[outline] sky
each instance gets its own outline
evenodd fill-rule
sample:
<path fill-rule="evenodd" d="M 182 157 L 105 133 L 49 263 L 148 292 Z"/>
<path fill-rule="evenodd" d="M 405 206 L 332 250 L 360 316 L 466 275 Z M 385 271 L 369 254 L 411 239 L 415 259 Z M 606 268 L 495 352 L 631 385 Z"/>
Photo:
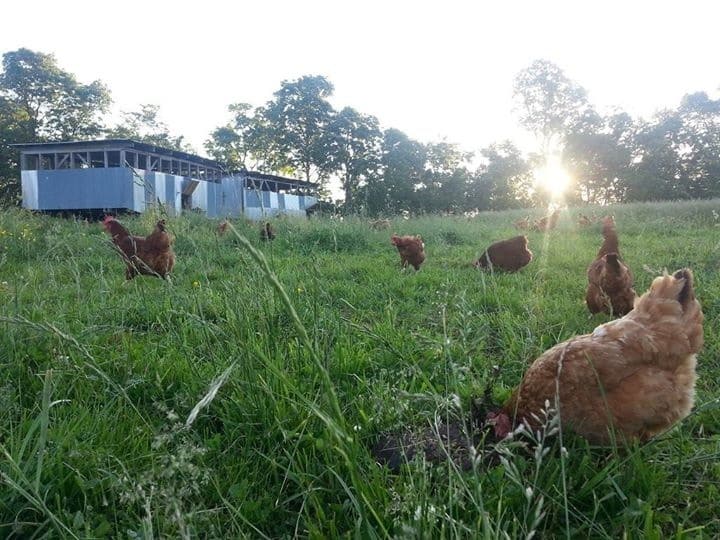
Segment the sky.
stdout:
<path fill-rule="evenodd" d="M 32 2 L 8 2 L 2 6 L 3 23 L 0 32 L 0 54 L 23 47 L 55 55 L 59 65 L 85 83 L 99 79 L 111 89 L 115 110 L 137 110 L 142 103 L 157 104 L 172 133 L 184 135 L 200 154 L 211 131 L 229 120 L 228 105 L 237 101 L 259 106 L 270 100 L 282 81 L 306 75 L 323 75 L 336 87 L 331 102 L 337 110 L 347 105 L 378 118 L 383 128 L 393 127 L 422 142 L 446 140 L 472 152 L 505 137 L 533 144 L 520 130 L 513 109 L 512 90 L 514 75 L 540 57 L 554 62 L 588 91 L 591 102 L 602 112 L 618 107 L 635 116 L 648 116 L 662 107 L 676 107 L 683 94 L 703 90 L 715 96 L 720 83 L 717 39 L 720 2 L 687 0 L 683 2 L 606 1 L 416 1 L 392 0 L 278 1 L 124 1 L 119 4 L 73 0 Z"/>

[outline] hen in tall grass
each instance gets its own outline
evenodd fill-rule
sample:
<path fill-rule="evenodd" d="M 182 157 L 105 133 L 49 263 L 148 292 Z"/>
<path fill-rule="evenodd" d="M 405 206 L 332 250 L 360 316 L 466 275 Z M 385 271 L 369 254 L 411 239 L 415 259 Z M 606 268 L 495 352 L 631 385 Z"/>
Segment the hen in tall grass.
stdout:
<path fill-rule="evenodd" d="M 260 230 L 260 239 L 263 241 L 271 241 L 276 238 L 276 234 L 275 230 L 269 222 L 265 222 L 262 226 Z"/>
<path fill-rule="evenodd" d="M 513 272 L 522 268 L 531 262 L 533 256 L 532 252 L 528 249 L 528 240 L 526 236 L 520 235 L 507 240 L 499 241 L 490 245 L 474 264 L 475 268 L 488 268 L 492 270 L 503 270 Z"/>
<path fill-rule="evenodd" d="M 113 216 L 106 216 L 103 222 L 104 228 L 111 236 L 113 242 L 126 264 L 126 279 L 131 279 L 138 275 L 153 275 L 165 279 L 173 269 L 175 261 L 175 255 L 171 247 L 172 239 L 166 230 L 166 220 L 159 220 L 151 234 L 146 237 L 134 236 L 118 221 Z"/>
<path fill-rule="evenodd" d="M 402 268 L 406 268 L 409 264 L 413 266 L 415 270 L 419 270 L 420 265 L 425 261 L 424 243 L 421 236 L 417 235 L 413 236 L 412 235 L 400 236 L 393 234 L 391 237 L 391 243 L 396 246 L 400 255 Z"/>
<path fill-rule="evenodd" d="M 632 273 L 626 264 L 621 261 L 618 238 L 614 220 L 610 215 L 603 219 L 603 227 L 602 232 L 604 241 L 595 259 L 587 269 L 588 283 L 586 294 L 586 303 L 591 313 L 605 312 L 620 316 L 624 315 L 632 310 L 636 294 L 633 288 L 633 277 Z"/>
<path fill-rule="evenodd" d="M 546 402 L 558 410 L 562 427 L 570 429 L 594 443 L 607 444 L 616 441 L 646 440 L 668 429 L 689 414 L 694 402 L 696 356 L 703 344 L 703 315 L 700 304 L 695 297 L 692 272 L 687 268 L 655 278 L 649 290 L 635 302 L 635 308 L 624 317 L 599 326 L 590 334 L 575 337 L 548 350 L 531 364 L 519 386 L 499 412 L 489 414 L 488 419 L 495 429 L 495 435 L 501 438 L 521 422 L 533 429 L 538 428 Z"/>

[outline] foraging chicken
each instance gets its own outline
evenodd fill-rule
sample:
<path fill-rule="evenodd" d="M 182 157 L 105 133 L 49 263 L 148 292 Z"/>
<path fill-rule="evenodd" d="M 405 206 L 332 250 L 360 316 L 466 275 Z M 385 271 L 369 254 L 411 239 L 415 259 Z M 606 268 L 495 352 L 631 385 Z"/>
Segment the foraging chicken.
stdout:
<path fill-rule="evenodd" d="M 636 294 L 633 288 L 633 275 L 629 268 L 620 260 L 619 245 L 614 219 L 610 216 L 603 218 L 603 233 L 604 241 L 595 259 L 587 269 L 588 283 L 586 294 L 586 303 L 591 313 L 605 312 L 620 316 L 624 315 L 632 310 Z"/>
<path fill-rule="evenodd" d="M 556 209 L 549 217 L 547 225 L 547 228 L 550 230 L 554 229 L 557 225 L 558 220 L 560 215 L 560 210 Z"/>
<path fill-rule="evenodd" d="M 528 217 L 515 221 L 513 224 L 517 230 L 525 230 L 529 229 L 530 225 L 529 215 Z"/>
<path fill-rule="evenodd" d="M 265 222 L 260 231 L 260 239 L 263 241 L 271 241 L 276 238 L 276 234 L 274 229 L 269 222 Z"/>
<path fill-rule="evenodd" d="M 543 231 L 549 230 L 548 221 L 548 217 L 544 217 L 539 220 L 535 220 L 532 227 L 532 230 L 540 232 L 545 232 Z"/>
<path fill-rule="evenodd" d="M 388 229 L 391 227 L 391 223 L 389 219 L 378 219 L 370 222 L 370 225 L 372 229 L 377 230 L 383 230 Z"/>
<path fill-rule="evenodd" d="M 599 326 L 590 334 L 575 337 L 552 348 L 536 359 L 511 397 L 498 412 L 488 414 L 488 423 L 494 426 L 496 436 L 502 438 L 521 422 L 536 430 L 539 426 L 540 412 L 548 401 L 551 407 L 558 408 L 562 427 L 570 429 L 594 443 L 607 444 L 616 441 L 647 440 L 671 427 L 689 414 L 694 402 L 696 356 L 703 344 L 703 312 L 695 296 L 692 271 L 684 268 L 671 275 L 665 274 L 656 278 L 647 292 L 636 300 L 634 309 L 624 317 Z"/>
<path fill-rule="evenodd" d="M 220 236 L 224 235 L 227 231 L 229 225 L 228 221 L 224 220 L 218 225 L 217 232 Z"/>
<path fill-rule="evenodd" d="M 424 244 L 421 235 L 411 236 L 413 235 L 399 236 L 394 233 L 391 237 L 391 243 L 396 246 L 400 255 L 402 268 L 406 268 L 409 262 L 417 271 L 425 259 Z"/>
<path fill-rule="evenodd" d="M 590 226 L 593 222 L 590 218 L 585 215 L 581 214 L 580 214 L 577 222 L 580 227 Z"/>
<path fill-rule="evenodd" d="M 533 258 L 533 254 L 528 248 L 528 240 L 526 236 L 519 235 L 507 240 L 499 241 L 491 244 L 474 264 L 475 268 L 489 268 L 492 270 L 504 270 L 512 272 L 520 269 L 527 265 Z"/>
<path fill-rule="evenodd" d="M 147 275 L 154 275 L 165 279 L 172 270 L 175 262 L 175 256 L 171 246 L 172 240 L 166 229 L 166 220 L 159 220 L 151 234 L 146 237 L 132 236 L 127 229 L 112 216 L 106 216 L 103 222 L 104 229 L 110 234 L 115 245 L 126 263 L 126 279 L 131 279 L 140 274 Z"/>
<path fill-rule="evenodd" d="M 532 229 L 536 231 L 543 232 L 551 230 L 555 228 L 557 224 L 560 214 L 560 210 L 556 209 L 551 215 L 542 217 L 540 220 L 536 220 L 533 225 Z"/>

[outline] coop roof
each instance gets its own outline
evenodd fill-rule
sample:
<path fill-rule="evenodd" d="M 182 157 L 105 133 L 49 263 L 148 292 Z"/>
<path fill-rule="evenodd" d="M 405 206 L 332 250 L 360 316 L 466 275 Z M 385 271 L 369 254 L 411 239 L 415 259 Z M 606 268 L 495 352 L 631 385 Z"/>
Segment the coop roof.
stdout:
<path fill-rule="evenodd" d="M 23 143 L 10 145 L 26 153 L 38 153 L 67 152 L 84 150 L 89 151 L 112 150 L 131 150 L 164 156 L 218 169 L 224 169 L 223 165 L 217 161 L 191 154 L 129 139 L 101 139 L 103 140 L 46 142 L 42 143 Z"/>
<path fill-rule="evenodd" d="M 25 153 L 32 154 L 81 151 L 128 150 L 153 154 L 181 160 L 204 166 L 226 171 L 228 170 L 221 162 L 191 154 L 129 139 L 102 139 L 102 140 L 20 143 L 10 145 Z M 242 170 L 230 174 L 244 175 L 252 179 L 264 180 L 301 187 L 316 189 L 319 184 L 297 179 L 259 172 Z"/>

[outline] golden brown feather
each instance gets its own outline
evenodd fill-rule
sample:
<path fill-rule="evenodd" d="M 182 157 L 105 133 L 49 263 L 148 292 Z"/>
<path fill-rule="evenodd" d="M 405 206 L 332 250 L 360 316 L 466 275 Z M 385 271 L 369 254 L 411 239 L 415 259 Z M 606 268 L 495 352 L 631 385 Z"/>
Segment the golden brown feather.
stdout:
<path fill-rule="evenodd" d="M 694 402 L 696 356 L 703 344 L 703 314 L 694 292 L 692 271 L 684 268 L 673 275 L 665 274 L 655 279 L 647 292 L 636 300 L 634 309 L 623 318 L 598 326 L 593 333 L 575 337 L 548 350 L 531 365 L 519 386 L 499 413 L 491 416 L 497 436 L 505 436 L 512 426 L 523 422 L 533 429 L 538 427 L 537 417 L 547 401 L 554 407 L 558 403 L 562 427 L 571 429 L 594 443 L 607 444 L 615 440 L 646 440 L 668 429 L 689 414 Z"/>
<path fill-rule="evenodd" d="M 404 268 L 410 263 L 417 271 L 421 265 L 425 259 L 424 245 L 422 237 L 418 235 L 414 236 L 411 235 L 401 236 L 394 234 L 391 237 L 391 243 L 396 246 L 401 258 L 401 267 Z"/>
<path fill-rule="evenodd" d="M 146 237 L 132 236 L 126 228 L 111 216 L 107 216 L 103 222 L 105 229 L 111 236 L 113 242 L 118 249 L 126 263 L 126 279 L 131 279 L 140 274 L 145 275 L 153 275 L 164 278 L 171 272 L 175 262 L 175 256 L 171 247 L 172 239 L 166 230 L 166 220 L 159 220 L 151 234 Z"/>
<path fill-rule="evenodd" d="M 587 271 L 588 285 L 586 292 L 586 303 L 591 313 L 605 312 L 620 316 L 624 315 L 632 310 L 636 294 L 633 288 L 633 275 L 629 268 L 620 258 L 619 243 L 614 221 L 610 215 L 603 219 L 603 233 L 604 241 L 595 259 L 589 266 Z"/>
<path fill-rule="evenodd" d="M 517 271 L 527 265 L 532 260 L 533 254 L 528 248 L 528 240 L 526 236 L 520 235 L 507 240 L 499 241 L 490 245 L 474 264 L 475 268 L 488 268 L 495 270 Z"/>

